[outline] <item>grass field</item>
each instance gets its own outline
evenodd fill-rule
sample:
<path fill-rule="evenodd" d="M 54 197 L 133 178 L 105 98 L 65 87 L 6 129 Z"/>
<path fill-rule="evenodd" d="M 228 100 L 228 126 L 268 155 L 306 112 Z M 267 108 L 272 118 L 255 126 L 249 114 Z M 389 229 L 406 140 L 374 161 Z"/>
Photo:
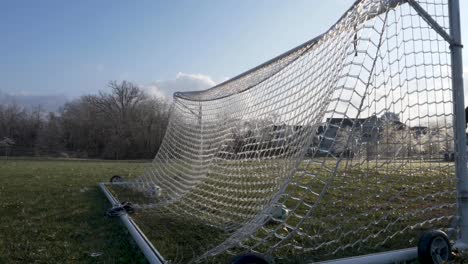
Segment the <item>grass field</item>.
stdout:
<path fill-rule="evenodd" d="M 2 160 L 0 167 L 0 263 L 146 263 L 144 258 L 117 218 L 111 219 L 103 215 L 110 205 L 96 184 L 107 181 L 115 174 L 133 177 L 142 173 L 144 163 L 129 162 L 38 160 Z M 293 245 L 305 245 L 313 250 L 306 253 L 312 259 L 328 259 L 333 251 L 336 256 L 346 256 L 406 247 L 415 245 L 417 235 L 423 230 L 436 226 L 448 227 L 454 213 L 453 178 L 452 165 L 446 163 L 438 170 L 431 164 L 418 163 L 412 166 L 383 168 L 377 165 L 369 170 L 373 173 L 363 176 L 362 171 L 350 170 L 347 177 L 338 177 L 313 218 L 300 227 L 308 235 L 318 235 L 312 239 L 306 236 L 299 236 L 289 241 Z M 225 239 L 229 234 L 205 225 L 196 219 L 161 213 L 161 209 L 138 212 L 133 216 L 142 229 L 164 256 L 176 263 L 184 263 Z M 267 237 L 272 233 L 283 237 L 293 230 L 272 223 L 257 232 L 252 240 L 244 242 L 254 246 L 258 239 L 267 241 L 254 249 L 261 251 L 276 242 L 275 236 Z M 281 249 L 276 252 L 277 263 L 290 262 L 301 262 L 294 256 L 305 253 L 298 250 Z M 287 190 L 305 201 L 312 198 L 299 191 Z M 215 263 L 225 263 L 227 256 L 209 261 Z M 287 224 L 294 225 L 300 220 L 292 216 Z M 310 185 L 307 179 L 296 178 L 302 185 Z M 284 201 L 288 207 L 294 207 L 293 201 Z M 356 241 L 363 242 L 350 247 Z M 437 219 L 430 222 L 424 222 L 429 219 Z M 438 216 L 448 216 L 439 220 Z"/>
<path fill-rule="evenodd" d="M 102 181 L 108 181 L 113 174 L 133 174 L 141 172 L 141 163 L 128 162 L 76 161 L 40 161 L 12 160 L 8 161 L 0 160 L 0 263 L 145 263 L 144 257 L 128 235 L 118 219 L 110 219 L 104 216 L 104 212 L 111 206 L 96 184 Z"/>
<path fill-rule="evenodd" d="M 310 218 L 299 224 L 309 208 L 304 203 L 311 205 L 316 203 L 319 196 L 314 194 L 320 193 L 330 176 L 322 167 L 334 167 L 335 161 L 329 160 L 322 164 L 313 165 L 306 168 L 303 163 L 302 170 L 313 171 L 317 177 L 302 177 L 298 174 L 293 177 L 293 183 L 286 190 L 287 195 L 281 202 L 289 208 L 297 210 L 284 222 L 271 222 L 243 240 L 242 244 L 260 252 L 266 252 L 273 246 L 291 233 L 300 231 L 300 235 L 296 235 L 274 251 L 273 256 L 278 263 L 304 263 L 311 260 L 318 261 L 412 247 L 416 246 L 419 237 L 423 231 L 433 229 L 455 232 L 451 228 L 456 212 L 455 180 L 453 163 L 413 161 L 382 161 L 349 165 L 347 169 L 341 168 Z M 229 237 L 230 233 L 206 224 L 220 215 L 228 216 L 226 212 L 250 213 L 242 210 L 240 206 L 256 205 L 247 199 L 243 201 L 236 196 L 236 185 L 223 188 L 222 184 L 230 184 L 215 177 L 199 184 L 197 188 L 170 206 L 172 213 L 162 208 L 145 210 L 134 215 L 137 222 L 163 255 L 175 263 L 184 263 L 204 253 Z M 145 198 L 137 193 L 112 186 L 111 188 L 118 197 L 127 200 L 144 202 Z M 258 195 L 256 187 L 250 184 L 243 184 L 244 191 Z M 245 171 L 235 171 L 241 175 L 253 175 L 249 180 L 258 181 L 259 174 Z M 211 263 L 218 263 L 230 256 L 223 255 L 219 258 L 206 260 Z M 241 217 L 234 215 L 232 219 L 242 221 Z M 261 198 L 250 194 L 247 198 Z M 221 226 L 224 222 L 218 221 Z M 270 174 L 263 171 L 264 175 Z"/>

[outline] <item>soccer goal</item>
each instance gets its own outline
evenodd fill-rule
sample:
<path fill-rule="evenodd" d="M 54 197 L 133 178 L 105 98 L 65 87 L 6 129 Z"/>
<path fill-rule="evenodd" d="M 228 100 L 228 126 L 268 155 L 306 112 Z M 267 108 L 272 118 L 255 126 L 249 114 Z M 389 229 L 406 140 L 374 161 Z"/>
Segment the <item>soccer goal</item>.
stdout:
<path fill-rule="evenodd" d="M 425 263 L 440 263 L 452 257 L 452 245 L 460 251 L 468 248 L 468 191 L 459 7 L 458 0 L 357 0 L 330 29 L 323 34 L 263 64 L 207 90 L 175 93 L 170 122 L 162 145 L 154 160 L 139 178 L 100 185 L 110 200 L 117 206 L 113 212 L 121 216 L 151 262 L 234 263 L 268 263 L 304 263 L 326 261 L 341 263 L 385 263 L 418 258 Z"/>

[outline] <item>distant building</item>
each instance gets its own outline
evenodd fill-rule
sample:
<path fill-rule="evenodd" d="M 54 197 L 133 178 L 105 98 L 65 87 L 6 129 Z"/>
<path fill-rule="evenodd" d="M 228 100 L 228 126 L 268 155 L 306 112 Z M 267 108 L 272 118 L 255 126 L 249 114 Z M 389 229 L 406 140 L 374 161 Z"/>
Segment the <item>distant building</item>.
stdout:
<path fill-rule="evenodd" d="M 367 156 L 372 156 L 377 155 L 377 142 L 385 124 L 390 124 L 398 130 L 404 130 L 407 126 L 395 118 L 380 118 L 374 115 L 367 118 L 359 118 L 355 119 L 343 118 L 327 118 L 325 123 L 318 128 L 317 133 L 317 137 L 318 146 L 313 146 L 313 148 L 318 149 L 318 153 L 315 155 L 340 155 L 342 154 L 350 156 L 354 155 L 355 150 L 354 148 L 359 145 L 362 148 L 364 148 Z M 347 145 L 349 149 L 343 150 L 339 144 Z M 339 142 L 344 140 L 348 140 L 349 136 L 352 142 Z M 342 133 L 351 133 L 354 135 L 342 135 Z M 417 129 L 418 133 L 423 133 L 422 129 Z"/>

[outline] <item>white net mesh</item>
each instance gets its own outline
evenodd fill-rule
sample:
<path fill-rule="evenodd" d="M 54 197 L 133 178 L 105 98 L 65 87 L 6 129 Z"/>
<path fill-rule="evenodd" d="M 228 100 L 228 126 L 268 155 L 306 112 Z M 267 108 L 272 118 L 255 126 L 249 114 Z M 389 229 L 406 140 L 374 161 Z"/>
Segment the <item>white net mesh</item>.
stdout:
<path fill-rule="evenodd" d="M 295 49 L 233 79 L 205 91 L 175 94 L 173 112 L 164 141 L 156 157 L 145 173 L 132 184 L 133 188 L 113 188 L 117 195 L 136 204 L 141 210 L 135 218 L 160 251 L 174 262 L 199 261 L 216 262 L 216 258 L 247 251 L 261 252 L 285 262 L 320 260 L 414 246 L 420 231 L 438 227 L 455 234 L 456 230 L 452 229 L 456 207 L 454 164 L 450 162 L 453 155 L 452 101 L 449 45 L 406 1 L 386 0 L 362 0 L 355 3 L 329 31 Z M 416 2 L 448 33 L 448 8 L 446 0 L 428 0 Z"/>

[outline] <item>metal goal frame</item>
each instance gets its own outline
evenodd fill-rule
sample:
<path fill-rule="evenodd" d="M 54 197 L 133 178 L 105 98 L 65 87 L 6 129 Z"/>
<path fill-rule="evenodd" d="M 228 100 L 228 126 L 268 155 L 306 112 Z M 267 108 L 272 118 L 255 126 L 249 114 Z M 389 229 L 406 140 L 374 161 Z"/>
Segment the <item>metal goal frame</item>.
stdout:
<path fill-rule="evenodd" d="M 450 32 L 446 32 L 415 0 L 382 0 L 388 3 L 392 2 L 409 4 L 450 46 L 453 107 L 454 117 L 453 123 L 454 129 L 455 163 L 455 170 L 457 181 L 457 200 L 458 210 L 457 215 L 458 219 L 459 237 L 453 247 L 460 251 L 468 251 L 468 188 L 467 151 L 465 131 L 466 130 L 463 74 L 461 32 L 459 0 L 448 0 Z M 392 263 L 410 260 L 417 258 L 417 247 L 398 250 L 381 253 L 327 261 L 322 263 L 346 264 L 359 263 Z M 147 238 L 129 214 L 123 213 L 119 217 L 149 262 L 157 264 L 168 263 Z M 109 191 L 108 186 L 113 183 L 100 183 L 99 187 L 108 199 L 112 206 L 120 206 L 120 201 Z M 310 43 L 310 41 L 275 58 L 284 57 L 306 44 Z M 234 79 L 250 72 L 249 71 L 234 78 Z"/>

